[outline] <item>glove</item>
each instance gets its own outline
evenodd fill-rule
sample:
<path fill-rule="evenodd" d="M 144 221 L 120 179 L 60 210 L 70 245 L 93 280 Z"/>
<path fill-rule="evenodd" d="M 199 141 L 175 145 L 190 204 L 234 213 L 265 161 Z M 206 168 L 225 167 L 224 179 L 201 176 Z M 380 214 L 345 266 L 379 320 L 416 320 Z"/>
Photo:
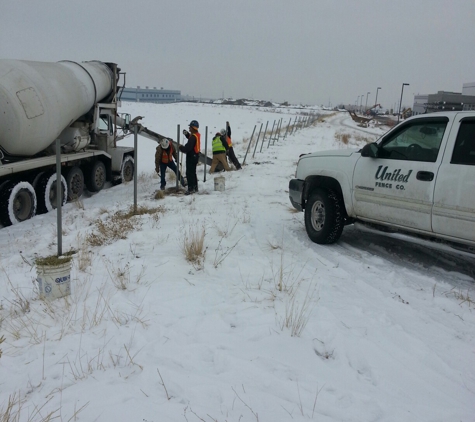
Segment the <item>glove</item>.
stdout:
<path fill-rule="evenodd" d="M 188 131 L 184 129 L 183 131 L 183 135 L 187 136 L 188 134 L 189 136 L 189 132 Z"/>

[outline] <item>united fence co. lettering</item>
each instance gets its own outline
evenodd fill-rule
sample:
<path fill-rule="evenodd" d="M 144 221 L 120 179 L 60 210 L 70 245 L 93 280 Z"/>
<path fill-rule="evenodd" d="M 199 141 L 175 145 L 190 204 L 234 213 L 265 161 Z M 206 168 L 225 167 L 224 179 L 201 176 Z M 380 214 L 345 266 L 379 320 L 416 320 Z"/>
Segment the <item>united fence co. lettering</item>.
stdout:
<path fill-rule="evenodd" d="M 388 166 L 382 167 L 384 166 L 379 166 L 375 175 L 376 180 L 375 185 L 376 187 L 389 188 L 393 188 L 392 183 L 388 183 L 390 182 L 407 183 L 412 172 L 412 169 L 406 174 L 401 173 L 401 169 L 397 169 L 391 172 L 388 171 Z M 395 189 L 401 190 L 405 189 L 404 185 L 397 184 Z"/>

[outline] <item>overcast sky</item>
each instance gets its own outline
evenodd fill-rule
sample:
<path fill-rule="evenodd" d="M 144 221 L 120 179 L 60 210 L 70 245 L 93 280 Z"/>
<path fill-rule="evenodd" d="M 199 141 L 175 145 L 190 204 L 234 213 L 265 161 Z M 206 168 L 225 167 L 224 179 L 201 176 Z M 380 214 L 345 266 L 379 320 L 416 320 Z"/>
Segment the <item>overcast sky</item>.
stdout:
<path fill-rule="evenodd" d="M 127 74 L 127 86 L 146 86 L 180 90 L 184 96 L 250 98 L 309 104 L 355 104 L 359 95 L 363 105 L 374 105 L 377 86 L 381 88 L 378 94 L 378 102 L 388 109 L 399 103 L 402 83 L 410 83 L 404 90 L 403 102 L 411 106 L 413 95 L 434 93 L 439 90 L 461 92 L 463 83 L 475 82 L 475 0 L 167 0 L 40 0 L 0 0 L 0 58 L 48 61 L 71 60 L 77 61 L 96 60 L 116 62 Z"/>

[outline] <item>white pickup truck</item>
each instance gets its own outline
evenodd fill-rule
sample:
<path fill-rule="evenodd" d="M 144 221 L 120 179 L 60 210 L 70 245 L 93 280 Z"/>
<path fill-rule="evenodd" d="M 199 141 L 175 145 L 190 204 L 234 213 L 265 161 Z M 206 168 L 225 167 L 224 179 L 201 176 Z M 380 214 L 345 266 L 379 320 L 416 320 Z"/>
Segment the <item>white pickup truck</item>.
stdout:
<path fill-rule="evenodd" d="M 338 240 L 345 225 L 359 222 L 380 230 L 401 232 L 448 243 L 475 252 L 475 111 L 463 112 L 444 112 L 414 116 L 404 121 L 385 134 L 375 143 L 365 145 L 362 149 L 326 151 L 302 155 L 298 162 L 295 177 L 289 184 L 289 195 L 291 203 L 296 209 L 305 213 L 305 225 L 308 236 L 314 243 L 329 244 Z"/>

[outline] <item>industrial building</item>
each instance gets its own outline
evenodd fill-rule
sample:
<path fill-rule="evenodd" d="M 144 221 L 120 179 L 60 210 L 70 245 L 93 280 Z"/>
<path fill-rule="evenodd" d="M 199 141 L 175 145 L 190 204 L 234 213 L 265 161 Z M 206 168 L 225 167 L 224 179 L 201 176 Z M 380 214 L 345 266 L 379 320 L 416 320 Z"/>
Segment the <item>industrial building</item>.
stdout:
<path fill-rule="evenodd" d="M 440 111 L 447 111 L 451 110 L 455 111 L 468 110 L 475 110 L 475 82 L 464 83 L 463 88 L 461 93 L 454 92 L 440 91 L 434 94 L 422 95 L 415 95 L 412 110 L 414 115 Z"/>
<path fill-rule="evenodd" d="M 165 103 L 176 102 L 181 101 L 181 91 L 177 90 L 166 90 L 162 88 L 158 89 L 156 87 L 150 88 L 147 85 L 144 89 L 138 86 L 136 88 L 126 87 L 120 90 L 119 97 L 121 101 L 141 102 L 160 103 Z"/>

